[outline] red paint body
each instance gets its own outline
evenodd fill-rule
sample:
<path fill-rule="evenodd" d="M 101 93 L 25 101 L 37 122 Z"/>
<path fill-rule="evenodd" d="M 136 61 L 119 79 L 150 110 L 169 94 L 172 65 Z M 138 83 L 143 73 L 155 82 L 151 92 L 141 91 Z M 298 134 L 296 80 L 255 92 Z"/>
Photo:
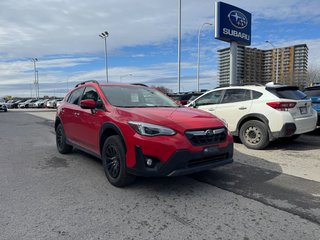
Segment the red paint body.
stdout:
<path fill-rule="evenodd" d="M 201 152 L 207 147 L 214 146 L 218 148 L 225 148 L 234 142 L 231 135 L 228 130 L 226 140 L 217 144 L 210 144 L 198 146 L 193 145 L 185 135 L 185 130 L 207 129 L 221 127 L 225 127 L 224 122 L 211 114 L 200 110 L 184 107 L 160 107 L 134 108 L 117 107 L 110 104 L 100 86 L 116 86 L 113 84 L 103 85 L 99 85 L 91 83 L 87 83 L 69 92 L 57 110 L 57 117 L 62 124 L 64 128 L 67 139 L 72 144 L 88 150 L 101 158 L 101 144 L 103 144 L 100 139 L 102 127 L 105 123 L 109 123 L 117 127 L 121 133 L 125 144 L 126 152 L 126 163 L 128 168 L 134 168 L 136 165 L 136 152 L 135 148 L 139 147 L 144 155 L 153 157 L 164 163 L 175 153 L 180 150 L 187 150 L 193 153 Z M 72 104 L 67 102 L 69 95 L 76 89 L 88 87 L 87 86 L 94 87 L 99 95 L 104 107 L 100 110 L 84 109 L 78 105 Z M 160 125 L 174 130 L 176 134 L 172 136 L 146 136 L 138 134 L 128 123 L 128 121 L 134 121 Z M 134 87 L 142 87 L 140 86 L 131 86 Z"/>

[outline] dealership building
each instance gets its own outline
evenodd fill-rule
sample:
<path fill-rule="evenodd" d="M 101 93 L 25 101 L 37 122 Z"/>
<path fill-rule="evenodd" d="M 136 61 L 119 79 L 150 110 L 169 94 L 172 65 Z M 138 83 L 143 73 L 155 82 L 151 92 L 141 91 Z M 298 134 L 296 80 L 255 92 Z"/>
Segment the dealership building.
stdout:
<path fill-rule="evenodd" d="M 263 50 L 255 48 L 251 48 L 239 45 L 237 47 L 237 83 L 258 83 L 265 84 L 272 81 L 275 82 L 290 85 L 295 85 L 301 87 L 305 86 L 307 79 L 308 57 L 308 48 L 306 44 L 302 44 L 280 48 L 276 48 L 267 50 Z M 230 48 L 226 48 L 224 49 L 218 50 L 219 60 L 219 86 L 225 86 L 230 84 Z"/>

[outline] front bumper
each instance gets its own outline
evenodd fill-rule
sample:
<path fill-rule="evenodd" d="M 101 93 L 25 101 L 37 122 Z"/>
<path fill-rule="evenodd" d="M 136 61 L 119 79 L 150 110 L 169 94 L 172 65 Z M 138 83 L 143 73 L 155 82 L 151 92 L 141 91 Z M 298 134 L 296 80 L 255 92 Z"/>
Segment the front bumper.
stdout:
<path fill-rule="evenodd" d="M 205 147 L 203 152 L 192 152 L 188 150 L 178 150 L 165 162 L 155 161 L 156 163 L 151 167 L 147 167 L 146 160 L 148 157 L 143 154 L 141 149 L 137 146 L 135 147 L 136 157 L 136 166 L 133 168 L 128 168 L 128 172 L 134 175 L 141 176 L 149 177 L 170 176 L 174 176 L 185 175 L 194 173 L 206 170 L 227 164 L 232 163 L 233 161 L 233 142 L 232 142 L 224 148 L 209 148 L 214 150 L 206 151 Z"/>

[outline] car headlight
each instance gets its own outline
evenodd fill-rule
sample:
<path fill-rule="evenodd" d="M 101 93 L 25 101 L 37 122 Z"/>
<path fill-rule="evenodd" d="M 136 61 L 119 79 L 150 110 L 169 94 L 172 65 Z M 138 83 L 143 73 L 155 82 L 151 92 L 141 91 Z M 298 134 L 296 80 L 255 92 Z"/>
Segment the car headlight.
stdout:
<path fill-rule="evenodd" d="M 169 128 L 163 126 L 152 124 L 142 122 L 128 121 L 129 125 L 138 133 L 145 136 L 158 136 L 162 135 L 169 136 L 175 135 L 176 133 L 175 131 Z"/>

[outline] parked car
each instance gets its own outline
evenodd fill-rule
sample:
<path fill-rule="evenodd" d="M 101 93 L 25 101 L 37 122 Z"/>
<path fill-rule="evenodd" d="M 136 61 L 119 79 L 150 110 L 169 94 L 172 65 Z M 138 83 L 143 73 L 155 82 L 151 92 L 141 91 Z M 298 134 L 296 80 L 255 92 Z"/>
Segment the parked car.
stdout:
<path fill-rule="evenodd" d="M 311 98 L 313 108 L 317 111 L 318 115 L 317 125 L 320 126 L 320 85 L 316 85 L 318 86 L 314 86 L 306 88 L 305 88 L 304 92 L 307 96 Z"/>
<path fill-rule="evenodd" d="M 168 93 L 167 95 L 171 98 L 178 103 L 182 105 L 186 105 L 191 98 L 194 99 L 196 99 L 194 98 L 200 96 L 204 93 L 202 92 L 187 92 L 183 93 Z"/>
<path fill-rule="evenodd" d="M 38 100 L 30 104 L 29 105 L 30 108 L 37 108 L 38 104 L 41 104 L 39 103 L 43 100 L 42 99 L 38 99 Z"/>
<path fill-rule="evenodd" d="M 0 98 L 0 111 L 8 112 L 7 111 L 7 105 L 4 99 Z"/>
<path fill-rule="evenodd" d="M 52 99 L 52 100 L 47 101 L 46 106 L 48 108 L 56 108 L 57 100 L 56 99 Z"/>
<path fill-rule="evenodd" d="M 33 102 L 33 106 L 31 107 L 37 108 L 41 108 L 46 107 L 46 103 L 50 100 L 46 99 L 40 99 L 34 103 Z"/>
<path fill-rule="evenodd" d="M 113 84 L 100 84 L 95 81 L 89 81 L 77 85 L 75 89 L 68 93 L 58 108 L 55 123 L 57 151 L 64 154 L 70 152 L 73 147 L 78 148 L 102 159 L 104 170 L 109 182 L 115 186 L 121 187 L 131 183 L 138 176 L 174 176 L 194 173 L 227 164 L 232 162 L 233 152 L 233 139 L 226 127 L 224 122 L 209 113 L 195 109 L 182 107 L 166 96 L 155 89 L 137 85 Z"/>
<path fill-rule="evenodd" d="M 23 102 L 20 102 L 18 105 L 19 108 L 27 108 L 31 107 L 33 103 L 37 101 L 37 99 L 29 99 Z"/>
<path fill-rule="evenodd" d="M 7 106 L 7 107 L 12 109 L 13 108 L 18 108 L 18 104 L 24 101 L 20 99 L 18 100 L 14 100 L 9 103 L 8 101 Z"/>
<path fill-rule="evenodd" d="M 61 105 L 62 101 L 63 100 L 59 100 L 58 102 L 57 100 L 56 106 L 57 108 Z"/>
<path fill-rule="evenodd" d="M 15 100 L 13 99 L 9 99 L 11 100 L 6 101 L 6 105 L 8 109 L 10 104 L 11 105 Z"/>
<path fill-rule="evenodd" d="M 211 113 L 225 120 L 233 136 L 239 136 L 242 142 L 246 147 L 254 149 L 263 149 L 268 146 L 269 142 L 282 137 L 294 139 L 303 133 L 309 132 L 315 129 L 317 118 L 317 113 L 311 106 L 311 100 L 302 92 L 297 87 L 281 85 L 253 86 L 238 86 L 219 88 L 208 92 L 193 101 L 188 106 L 200 109 Z"/>

